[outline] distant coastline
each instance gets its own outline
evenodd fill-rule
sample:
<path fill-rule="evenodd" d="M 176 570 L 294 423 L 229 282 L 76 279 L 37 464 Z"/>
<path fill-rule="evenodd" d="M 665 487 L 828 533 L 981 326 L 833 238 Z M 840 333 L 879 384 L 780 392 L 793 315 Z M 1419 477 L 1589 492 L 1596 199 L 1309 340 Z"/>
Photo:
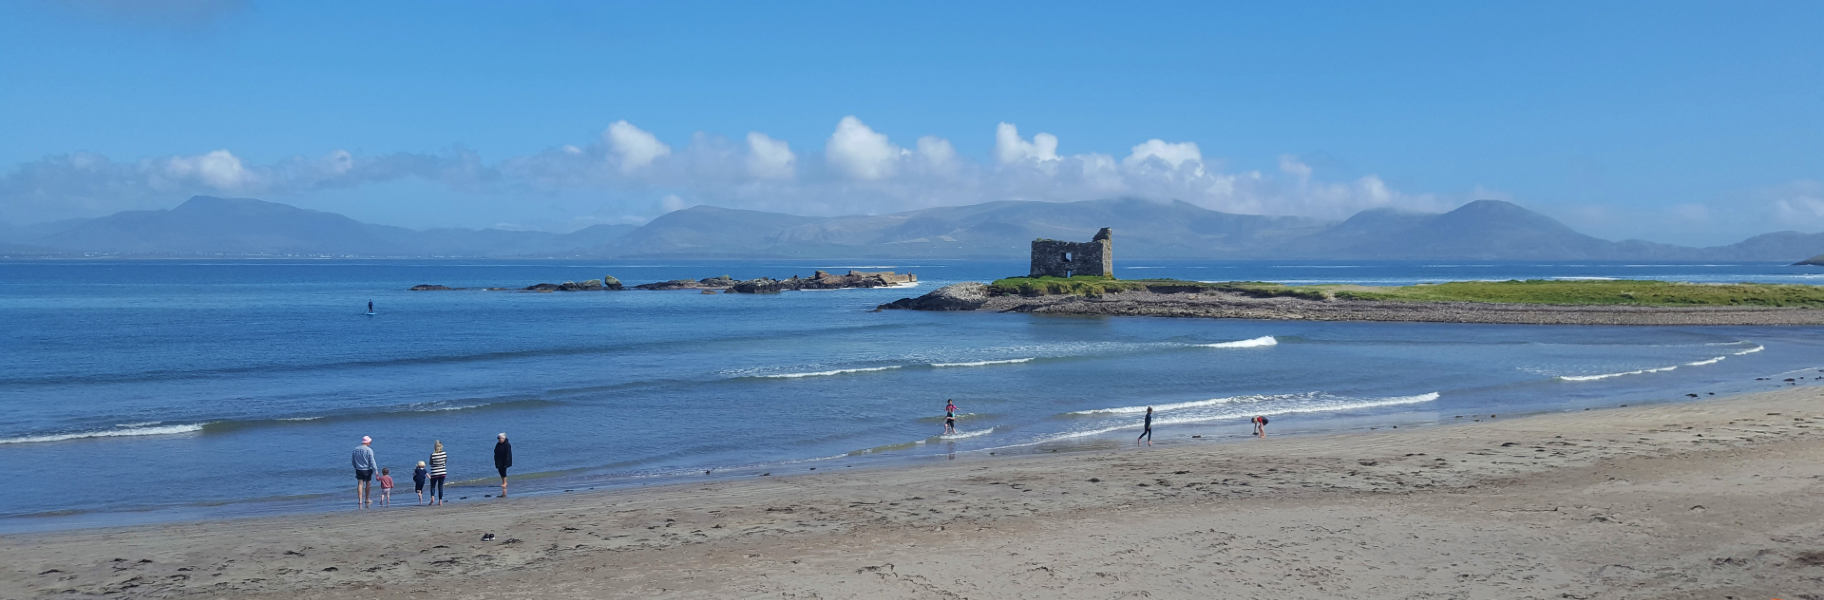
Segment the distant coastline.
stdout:
<path fill-rule="evenodd" d="M 1251 283 L 1208 284 L 1199 282 L 1110 280 L 1101 285 L 1075 282 L 1008 283 L 1038 280 L 1015 278 L 989 284 L 965 283 L 947 286 L 922 296 L 880 305 L 879 309 L 1012 312 L 1068 316 L 1136 316 L 1323 321 L 1366 321 L 1511 324 L 1668 326 L 1689 325 L 1824 325 L 1824 287 L 1737 284 L 1730 288 L 1780 299 L 1742 302 L 1740 296 L 1686 294 L 1672 302 L 1625 304 L 1596 301 L 1566 302 L 1411 299 L 1395 299 L 1400 295 L 1417 296 L 1404 290 L 1439 287 L 1371 288 L 1355 286 L 1341 294 L 1318 289 Z M 1556 294 L 1622 287 L 1613 282 L 1512 282 L 1521 285 L 1546 283 Z M 1664 282 L 1636 282 L 1644 286 L 1665 287 Z"/>

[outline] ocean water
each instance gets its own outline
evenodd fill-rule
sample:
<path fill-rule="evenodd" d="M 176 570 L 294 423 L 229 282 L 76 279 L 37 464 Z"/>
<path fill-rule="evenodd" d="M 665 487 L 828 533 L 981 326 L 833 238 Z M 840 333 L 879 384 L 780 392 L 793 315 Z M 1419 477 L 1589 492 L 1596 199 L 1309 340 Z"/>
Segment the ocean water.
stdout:
<path fill-rule="evenodd" d="M 872 312 L 873 306 L 950 283 L 1023 273 L 1025 264 L 1010 261 L 688 262 L 238 260 L 234 261 L 32 261 L 0 263 L 0 460 L 15 492 L 0 496 L 0 532 L 292 511 L 352 509 L 351 450 L 365 434 L 411 503 L 409 471 L 441 439 L 451 454 L 452 497 L 478 501 L 496 490 L 490 454 L 496 432 L 508 432 L 515 446 L 514 492 L 523 494 L 900 464 L 964 455 L 1077 449 L 1132 443 L 1146 406 L 1154 406 L 1159 443 L 1244 438 L 1252 415 L 1269 415 L 1274 434 L 1437 423 L 1466 418 L 1700 398 L 1787 385 L 1779 379 L 1824 377 L 1824 331 L 1814 327 L 1594 327 L 1049 317 L 1015 314 Z M 1327 263 L 1124 261 L 1118 276 L 1384 285 L 1469 279 L 1606 278 L 1824 283 L 1824 270 L 1763 264 Z M 918 288 L 748 295 L 629 291 L 616 293 L 408 292 L 411 285 L 516 286 L 614 275 L 629 284 L 675 278 L 785 276 L 848 268 L 918 273 Z M 957 435 L 941 436 L 944 401 L 954 399 L 962 414 Z"/>

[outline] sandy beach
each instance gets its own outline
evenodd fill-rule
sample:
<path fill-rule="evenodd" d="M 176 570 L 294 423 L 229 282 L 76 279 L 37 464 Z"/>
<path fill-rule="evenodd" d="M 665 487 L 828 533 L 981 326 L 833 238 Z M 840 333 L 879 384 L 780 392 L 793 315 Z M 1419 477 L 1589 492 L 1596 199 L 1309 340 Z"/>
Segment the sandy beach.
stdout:
<path fill-rule="evenodd" d="M 1824 598 L 1824 387 L 1799 387 L 1713 400 L 1527 416 L 1466 415 L 1439 426 L 1214 442 L 1159 430 L 1160 444 L 1149 449 L 1112 441 L 1102 448 L 1034 455 L 973 457 L 897 469 L 780 469 L 766 477 L 466 503 L 440 508 L 406 508 L 6 536 L 0 544 L 0 597 L 580 598 L 617 597 L 929 598 Z"/>

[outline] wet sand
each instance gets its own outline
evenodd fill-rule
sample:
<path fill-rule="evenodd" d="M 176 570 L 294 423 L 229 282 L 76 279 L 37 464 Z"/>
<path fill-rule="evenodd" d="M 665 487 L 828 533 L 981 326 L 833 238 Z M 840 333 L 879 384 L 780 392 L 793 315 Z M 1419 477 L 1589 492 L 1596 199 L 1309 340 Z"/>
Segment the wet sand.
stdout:
<path fill-rule="evenodd" d="M 1824 387 L 1799 387 L 1722 399 L 1521 417 L 1468 415 L 1441 426 L 1213 442 L 1158 429 L 1159 445 L 958 460 L 892 470 L 778 470 L 765 477 L 396 509 L 0 536 L 0 597 L 446 598 L 745 597 L 798 598 L 1824 598 Z"/>

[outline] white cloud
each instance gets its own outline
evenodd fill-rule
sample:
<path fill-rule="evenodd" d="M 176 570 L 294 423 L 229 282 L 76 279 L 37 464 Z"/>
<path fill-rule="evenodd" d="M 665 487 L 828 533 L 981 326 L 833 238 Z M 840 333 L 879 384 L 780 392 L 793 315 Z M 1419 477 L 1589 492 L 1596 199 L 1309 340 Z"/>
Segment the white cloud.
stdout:
<path fill-rule="evenodd" d="M 1203 158 L 1198 146 L 1193 142 L 1168 143 L 1158 139 L 1152 139 L 1133 147 L 1130 155 L 1122 163 L 1130 168 L 1139 168 L 1149 159 L 1158 159 L 1173 169 L 1177 169 L 1188 162 L 1201 166 Z"/>
<path fill-rule="evenodd" d="M 165 178 L 178 182 L 194 180 L 212 188 L 226 192 L 234 192 L 253 187 L 258 177 L 244 167 L 240 159 L 227 150 L 217 150 L 201 155 L 165 159 L 162 174 Z"/>
<path fill-rule="evenodd" d="M 622 173 L 631 173 L 649 166 L 656 158 L 671 155 L 671 148 L 657 139 L 654 135 L 635 126 L 622 119 L 610 125 L 602 134 L 602 138 L 617 159 Z"/>
<path fill-rule="evenodd" d="M 687 208 L 693 206 L 680 197 L 674 194 L 668 194 L 662 198 L 659 204 L 660 210 L 667 213 Z"/>
<path fill-rule="evenodd" d="M 1281 171 L 1302 181 L 1307 180 L 1312 176 L 1313 169 L 1296 156 L 1291 154 L 1283 154 L 1279 160 L 1279 166 Z"/>
<path fill-rule="evenodd" d="M 791 151 L 787 142 L 777 140 L 758 132 L 750 132 L 747 136 L 748 146 L 747 171 L 755 177 L 762 179 L 792 179 L 795 173 L 796 155 Z"/>
<path fill-rule="evenodd" d="M 861 180 L 878 180 L 892 175 L 896 172 L 897 161 L 908 152 L 888 142 L 887 135 L 876 132 L 854 116 L 847 116 L 840 120 L 835 131 L 826 144 L 826 159 L 830 165 L 849 177 Z"/>
<path fill-rule="evenodd" d="M 999 164 L 1006 165 L 1028 160 L 1037 161 L 1057 161 L 1058 138 L 1048 133 L 1037 133 L 1031 141 L 1021 139 L 1014 124 L 1003 122 L 998 124 L 996 131 L 996 141 L 994 151 Z"/>

